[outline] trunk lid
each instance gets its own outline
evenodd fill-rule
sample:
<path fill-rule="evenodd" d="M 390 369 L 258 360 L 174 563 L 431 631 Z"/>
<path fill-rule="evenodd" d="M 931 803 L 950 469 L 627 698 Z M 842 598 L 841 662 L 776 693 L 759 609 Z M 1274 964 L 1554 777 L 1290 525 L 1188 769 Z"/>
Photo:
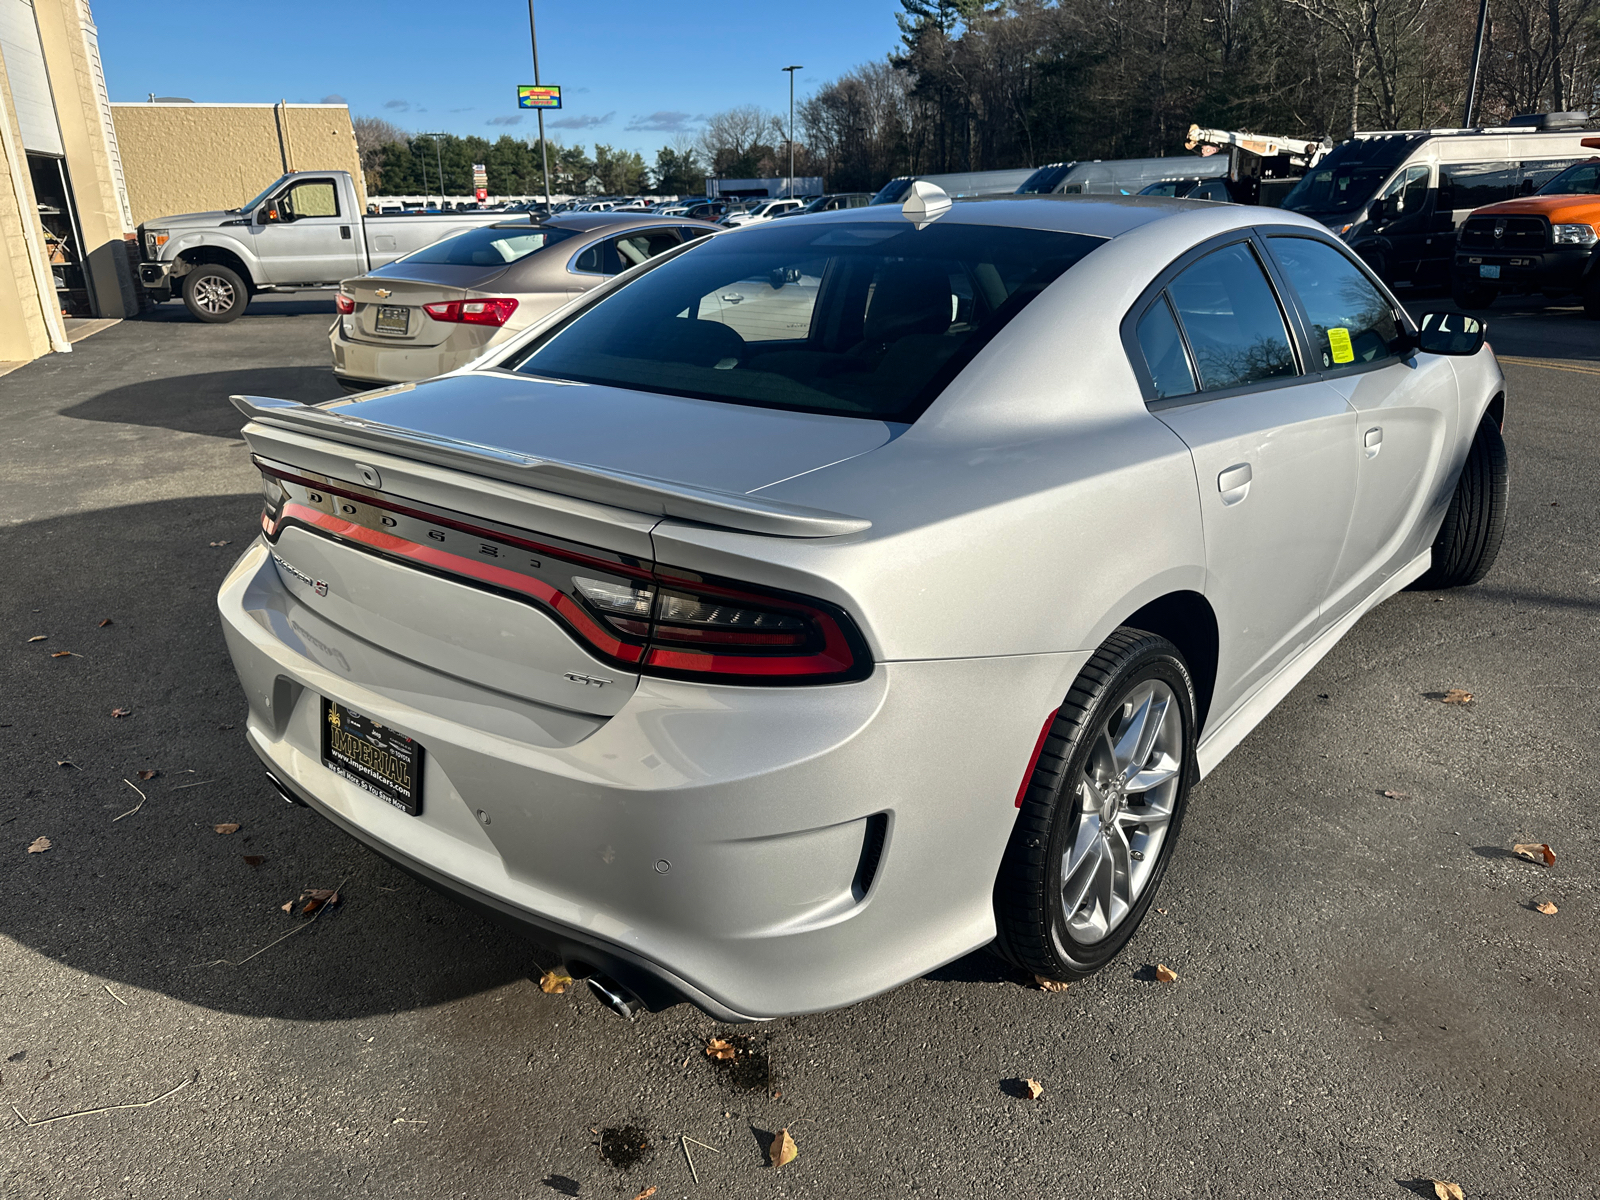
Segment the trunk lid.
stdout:
<path fill-rule="evenodd" d="M 468 294 L 465 289 L 432 282 L 369 275 L 345 282 L 342 289 L 354 299 L 356 307 L 353 315 L 345 319 L 347 336 L 375 344 L 427 347 L 442 344 L 460 325 L 433 320 L 422 307 L 427 304 L 464 299 Z"/>

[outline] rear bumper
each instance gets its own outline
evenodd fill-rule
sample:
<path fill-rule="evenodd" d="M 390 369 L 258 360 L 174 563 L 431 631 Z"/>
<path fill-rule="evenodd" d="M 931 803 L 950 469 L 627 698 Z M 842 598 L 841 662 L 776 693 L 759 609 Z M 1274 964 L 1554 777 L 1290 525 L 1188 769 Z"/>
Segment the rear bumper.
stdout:
<path fill-rule="evenodd" d="M 1087 653 L 881 664 L 865 682 L 802 688 L 740 688 L 645 678 L 615 717 L 585 717 L 514 698 L 396 657 L 335 627 L 285 589 L 259 542 L 230 571 L 219 596 L 225 635 L 250 705 L 249 742 L 276 779 L 354 836 L 420 878 L 474 906 L 522 926 L 569 957 L 612 975 L 653 1007 L 684 998 L 721 1020 L 749 1020 L 841 1007 L 892 988 L 993 940 L 993 882 L 1016 814 L 1013 802 L 1043 714 L 1057 705 Z M 415 739 L 425 749 L 422 814 L 409 817 L 321 764 L 322 696 L 330 697 Z"/>
<path fill-rule="evenodd" d="M 1461 282 L 1516 290 L 1575 289 L 1579 286 L 1592 255 L 1591 247 L 1570 246 L 1523 253 L 1499 253 L 1488 251 L 1457 251 L 1454 264 L 1455 277 Z M 1499 269 L 1499 279 L 1485 279 L 1480 272 L 1483 265 Z"/>
<path fill-rule="evenodd" d="M 483 353 L 491 339 L 476 338 L 460 329 L 454 330 L 441 344 L 424 347 L 379 344 L 355 339 L 347 335 L 344 328 L 345 317 L 334 321 L 330 331 L 330 341 L 334 372 L 341 382 L 348 380 L 364 387 L 387 386 L 394 383 L 412 382 L 444 374 L 464 366 Z"/>

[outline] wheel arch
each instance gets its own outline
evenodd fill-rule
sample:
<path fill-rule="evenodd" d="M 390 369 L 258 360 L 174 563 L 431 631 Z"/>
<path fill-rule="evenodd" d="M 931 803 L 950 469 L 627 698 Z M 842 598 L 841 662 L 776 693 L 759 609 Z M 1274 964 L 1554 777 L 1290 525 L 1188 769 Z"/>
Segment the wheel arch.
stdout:
<path fill-rule="evenodd" d="M 196 267 L 211 264 L 224 266 L 236 272 L 253 292 L 256 288 L 257 284 L 248 265 L 243 258 L 233 251 L 223 247 L 208 245 L 204 245 L 185 250 L 178 256 L 178 261 L 186 265 L 185 275 Z"/>
<path fill-rule="evenodd" d="M 1118 623 L 1156 634 L 1172 642 L 1182 654 L 1189 668 L 1195 690 L 1197 737 L 1203 732 L 1215 688 L 1220 648 L 1218 622 L 1209 601 L 1200 593 L 1192 590 L 1181 590 L 1167 593 L 1145 604 Z"/>
<path fill-rule="evenodd" d="M 1491 399 L 1485 410 L 1485 415 L 1493 420 L 1498 428 L 1503 432 L 1504 428 L 1506 398 L 1503 389 Z"/>

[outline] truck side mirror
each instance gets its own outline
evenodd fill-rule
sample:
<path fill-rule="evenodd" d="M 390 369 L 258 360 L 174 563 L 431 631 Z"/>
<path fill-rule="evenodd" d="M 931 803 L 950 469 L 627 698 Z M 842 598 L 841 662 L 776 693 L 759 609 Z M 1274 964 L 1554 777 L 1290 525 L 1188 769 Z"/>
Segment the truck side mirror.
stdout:
<path fill-rule="evenodd" d="M 1483 322 L 1466 314 L 1450 312 L 1430 312 L 1422 315 L 1414 342 L 1419 350 L 1429 353 L 1454 356 L 1472 356 L 1485 344 L 1486 330 Z"/>
<path fill-rule="evenodd" d="M 1375 226 L 1382 224 L 1388 218 L 1388 205 L 1385 197 L 1375 197 L 1369 202 L 1367 212 L 1367 219 L 1369 223 Z"/>

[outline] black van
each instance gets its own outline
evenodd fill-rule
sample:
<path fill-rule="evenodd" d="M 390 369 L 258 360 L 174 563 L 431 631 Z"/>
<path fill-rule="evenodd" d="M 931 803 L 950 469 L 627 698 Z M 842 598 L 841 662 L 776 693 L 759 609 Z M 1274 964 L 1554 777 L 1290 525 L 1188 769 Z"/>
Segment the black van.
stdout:
<path fill-rule="evenodd" d="M 1473 209 L 1534 192 L 1561 171 L 1593 154 L 1582 146 L 1584 114 L 1552 114 L 1548 117 L 1518 118 L 1528 123 L 1497 129 L 1405 131 L 1361 133 L 1337 147 L 1308 172 L 1283 201 L 1282 207 L 1318 219 L 1349 243 L 1388 282 L 1397 286 L 1442 285 L 1449 281 L 1458 229 Z"/>

